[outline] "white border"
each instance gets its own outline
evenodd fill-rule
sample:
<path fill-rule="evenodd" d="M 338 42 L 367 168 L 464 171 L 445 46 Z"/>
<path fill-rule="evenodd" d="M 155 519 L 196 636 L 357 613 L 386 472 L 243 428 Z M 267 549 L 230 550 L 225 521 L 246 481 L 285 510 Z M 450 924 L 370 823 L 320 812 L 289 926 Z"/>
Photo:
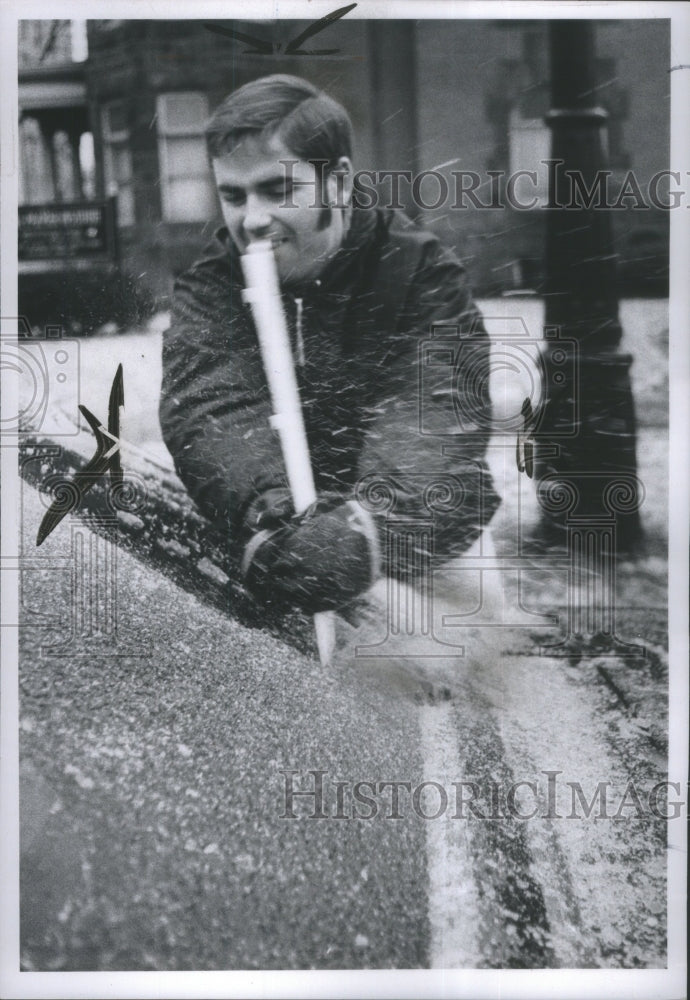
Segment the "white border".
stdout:
<path fill-rule="evenodd" d="M 690 699 L 688 682 L 689 640 L 688 610 L 689 604 L 688 527 L 690 523 L 690 457 L 688 443 L 690 423 L 690 287 L 687 277 L 690 260 L 690 221 L 686 211 L 671 214 L 670 242 L 669 353 L 670 422 L 669 555 L 669 777 L 681 782 L 688 795 L 688 743 Z M 671 120 L 672 124 L 670 162 L 690 182 L 690 129 L 688 125 L 690 61 L 690 7 L 685 4 L 681 15 L 672 21 L 671 46 Z M 680 996 L 687 996 L 687 984 L 687 824 L 669 828 L 668 853 L 668 958 L 670 971 L 678 968 Z M 680 920 L 671 918 L 680 911 Z"/>
<path fill-rule="evenodd" d="M 5 626 L 1 627 L 0 660 L 0 815 L 2 819 L 2 843 L 0 849 L 0 876 L 5 901 L 0 913 L 0 993 L 10 995 L 4 984 L 6 973 L 16 962 L 15 956 L 19 954 L 19 833 L 18 810 L 18 735 L 17 628 Z M 4 98 L 0 102 L 0 231 L 2 242 L 0 257 L 0 317 L 16 317 L 18 313 L 17 294 L 18 115 L 17 110 L 17 44 L 10 44 L 2 43 L 0 90 Z M 3 435 L 0 439 L 1 496 L 0 623 L 18 622 L 18 580 L 17 567 L 19 527 L 19 491 L 17 487 L 17 436 Z M 16 374 L 3 368 L 1 403 L 3 421 L 18 412 L 18 382 Z M 7 40 L 7 30 L 16 32 L 6 9 L 0 9 L 0 38 Z M 1 332 L 5 334 L 6 324 L 3 320 Z"/>
<path fill-rule="evenodd" d="M 5 628 L 2 635 L 1 770 L 3 832 L 0 875 L 4 898 L 0 913 L 0 995 L 4 997 L 267 997 L 321 997 L 330 996 L 534 998 L 632 997 L 676 1000 L 686 995 L 685 908 L 687 839 L 684 823 L 669 824 L 669 966 L 667 970 L 419 971 L 344 972 L 18 973 L 18 964 L 17 695 L 16 630 Z M 672 212 L 671 225 L 671 456 L 669 613 L 670 617 L 670 780 L 687 782 L 688 688 L 688 582 L 687 549 L 690 485 L 687 438 L 690 425 L 690 351 L 688 347 L 690 226 L 683 210 Z M 690 9 L 686 3 L 594 2 L 457 2 L 453 0 L 361 0 L 348 18 L 519 19 L 529 18 L 672 19 L 671 66 L 690 67 Z M 60 16 L 71 18 L 101 17 L 106 6 L 86 0 L 15 0 L 0 0 L 2 181 L 0 200 L 2 239 L 0 316 L 16 316 L 16 234 L 17 172 L 12 167 L 17 147 L 17 20 Z M 107 4 L 108 14 L 130 19 L 279 18 L 314 18 L 343 4 L 332 0 L 266 0 L 182 3 L 178 0 L 114 0 Z M 672 74 L 672 168 L 690 177 L 690 133 L 680 125 L 688 120 L 687 80 L 690 69 L 682 68 Z M 2 555 L 5 568 L 16 554 L 18 521 L 15 452 L 11 447 L 2 447 Z M 2 621 L 17 621 L 16 573 L 2 573 Z M 16 412 L 16 385 L 3 371 L 2 416 Z"/>

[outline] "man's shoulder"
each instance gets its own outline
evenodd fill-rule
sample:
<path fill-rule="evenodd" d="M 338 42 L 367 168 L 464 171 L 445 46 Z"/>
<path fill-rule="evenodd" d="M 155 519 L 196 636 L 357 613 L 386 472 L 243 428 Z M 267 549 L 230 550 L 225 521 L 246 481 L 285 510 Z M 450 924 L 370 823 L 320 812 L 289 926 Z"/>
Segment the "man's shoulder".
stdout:
<path fill-rule="evenodd" d="M 378 238 L 381 260 L 388 263 L 392 272 L 404 273 L 408 279 L 417 276 L 421 277 L 440 267 L 462 273 L 465 269 L 453 250 L 442 242 L 439 237 L 419 223 L 411 219 L 401 209 L 376 209 Z"/>
<path fill-rule="evenodd" d="M 239 283 L 239 268 L 226 227 L 223 226 L 216 230 L 212 238 L 206 245 L 199 256 L 192 265 L 178 275 L 175 280 L 175 289 L 192 288 L 199 285 Z"/>
<path fill-rule="evenodd" d="M 384 239 L 386 243 L 403 248 L 409 248 L 427 261 L 437 257 L 449 261 L 460 263 L 452 248 L 443 243 L 438 236 L 418 222 L 413 220 L 400 209 L 385 208 L 387 209 L 377 209 L 379 231 L 384 233 Z"/>
<path fill-rule="evenodd" d="M 422 245 L 431 242 L 438 242 L 436 237 L 413 220 L 400 209 L 378 207 L 374 209 L 360 209 L 358 214 L 371 217 L 375 220 L 373 225 L 369 225 L 370 232 L 381 242 L 387 243 Z"/>

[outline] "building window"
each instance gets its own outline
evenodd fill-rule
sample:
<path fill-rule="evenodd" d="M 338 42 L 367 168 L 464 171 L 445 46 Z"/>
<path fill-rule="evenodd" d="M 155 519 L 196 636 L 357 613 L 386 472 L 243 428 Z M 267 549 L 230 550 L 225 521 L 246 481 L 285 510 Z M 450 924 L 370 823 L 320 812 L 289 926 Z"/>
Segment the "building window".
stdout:
<path fill-rule="evenodd" d="M 102 113 L 102 125 L 104 156 L 104 167 L 106 192 L 108 196 L 116 195 L 118 199 L 118 221 L 120 226 L 131 226 L 135 222 L 132 158 L 130 146 L 130 132 L 127 120 L 125 103 L 121 101 L 116 101 L 104 106 Z"/>
<path fill-rule="evenodd" d="M 68 134 L 65 130 L 58 130 L 52 136 L 52 151 L 55 181 L 55 196 L 57 202 L 78 200 L 81 196 L 81 188 L 80 167 L 78 157 L 78 145 L 72 143 Z"/>
<path fill-rule="evenodd" d="M 19 204 L 38 204 L 53 202 L 55 194 L 50 155 L 49 143 L 36 118 L 31 116 L 22 118 L 19 125 L 20 151 Z"/>
<path fill-rule="evenodd" d="M 70 20 L 26 20 L 19 22 L 19 67 L 25 68 L 43 65 L 55 65 L 68 63 L 72 60 L 70 38 Z"/>
<path fill-rule="evenodd" d="M 216 214 L 215 188 L 208 164 L 204 135 L 204 127 L 208 114 L 208 103 L 206 95 L 193 92 L 158 94 L 157 104 L 158 146 L 163 218 L 172 222 L 206 221 Z"/>
<path fill-rule="evenodd" d="M 70 25 L 71 56 L 73 62 L 84 62 L 88 57 L 88 50 L 87 27 L 85 20 L 71 20 Z"/>
<path fill-rule="evenodd" d="M 513 107 L 509 117 L 509 173 L 513 176 L 519 171 L 529 171 L 536 174 L 536 183 L 529 176 L 523 176 L 515 182 L 515 197 L 520 203 L 531 204 L 536 197 L 538 206 L 543 207 L 548 204 L 548 168 L 544 161 L 550 158 L 551 142 L 550 130 L 542 118 L 531 118 L 523 117 L 518 107 Z"/>
<path fill-rule="evenodd" d="M 85 199 L 90 200 L 95 199 L 96 195 L 95 158 L 93 136 L 91 132 L 85 132 L 80 135 L 78 152 L 82 182 L 82 195 Z"/>

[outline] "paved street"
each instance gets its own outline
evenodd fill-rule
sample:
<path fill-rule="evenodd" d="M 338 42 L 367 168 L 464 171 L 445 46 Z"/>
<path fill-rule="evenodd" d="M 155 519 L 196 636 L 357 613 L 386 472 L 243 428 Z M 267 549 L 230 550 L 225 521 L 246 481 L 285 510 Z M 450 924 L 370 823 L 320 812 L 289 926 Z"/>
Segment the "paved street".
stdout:
<path fill-rule="evenodd" d="M 355 631 L 341 623 L 337 662 L 328 670 L 266 632 L 238 625 L 232 611 L 213 608 L 124 550 L 116 550 L 76 518 L 66 519 L 38 551 L 33 546 L 45 502 L 31 484 L 22 485 L 23 574 L 21 643 L 22 953 L 25 969 L 534 968 L 658 968 L 666 965 L 666 821 L 653 814 L 649 792 L 666 778 L 665 383 L 664 303 L 624 303 L 623 315 L 641 424 L 638 461 L 647 496 L 643 513 L 649 548 L 617 566 L 618 637 L 631 646 L 603 649 L 583 643 L 545 656 L 543 648 L 564 639 L 569 598 L 567 566 L 534 558 L 532 567 L 485 574 L 485 621 L 472 616 L 479 578 L 469 558 L 435 580 L 434 627 L 445 654 L 411 656 L 398 646 L 382 657 L 361 649 L 385 638 L 385 611 Z M 81 342 L 82 400 L 100 415 L 106 404 L 114 360 L 125 365 L 125 437 L 166 466 L 154 416 L 159 330 Z M 535 499 L 515 471 L 512 449 L 495 446 L 490 462 L 505 501 L 492 530 L 498 557 L 506 560 L 519 506 L 525 531 L 536 516 Z M 531 337 L 540 324 L 538 301 L 483 303 L 496 343 L 506 333 L 501 324 L 524 316 Z M 507 410 L 526 390 L 520 374 L 495 389 Z M 85 585 L 74 566 L 93 568 Z M 319 791 L 317 795 L 286 798 L 287 792 Z"/>

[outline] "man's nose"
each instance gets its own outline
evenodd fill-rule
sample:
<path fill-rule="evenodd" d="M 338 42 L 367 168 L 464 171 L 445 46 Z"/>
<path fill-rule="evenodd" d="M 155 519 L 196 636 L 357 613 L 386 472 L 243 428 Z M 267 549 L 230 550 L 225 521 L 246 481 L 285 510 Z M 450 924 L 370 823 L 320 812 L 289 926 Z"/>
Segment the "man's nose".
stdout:
<path fill-rule="evenodd" d="M 243 223 L 243 228 L 248 236 L 260 236 L 266 233 L 270 229 L 271 223 L 271 216 L 265 200 L 251 193 L 247 198 Z"/>

